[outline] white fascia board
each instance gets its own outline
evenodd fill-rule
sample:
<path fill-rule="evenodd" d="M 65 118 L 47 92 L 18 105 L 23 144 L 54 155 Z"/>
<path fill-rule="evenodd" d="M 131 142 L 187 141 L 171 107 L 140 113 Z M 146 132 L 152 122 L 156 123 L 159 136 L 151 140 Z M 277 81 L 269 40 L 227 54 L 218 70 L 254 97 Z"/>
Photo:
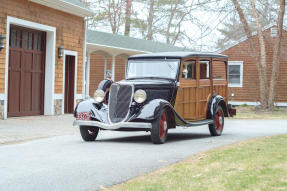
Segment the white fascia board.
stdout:
<path fill-rule="evenodd" d="M 79 6 L 66 2 L 62 0 L 52 0 L 54 1 L 46 0 L 29 0 L 29 1 L 43 5 L 51 8 L 55 9 L 72 14 L 78 16 L 82 17 L 86 17 L 91 16 L 95 14 L 94 12 L 88 9 L 83 8 Z"/>
<path fill-rule="evenodd" d="M 99 44 L 93 43 L 88 43 L 87 41 L 86 45 L 88 46 L 95 47 L 99 47 L 108 48 L 120 50 L 133 52 L 140 53 L 151 53 L 153 52 L 143 51 L 144 50 L 131 49 L 119 47 L 112 46 Z"/>

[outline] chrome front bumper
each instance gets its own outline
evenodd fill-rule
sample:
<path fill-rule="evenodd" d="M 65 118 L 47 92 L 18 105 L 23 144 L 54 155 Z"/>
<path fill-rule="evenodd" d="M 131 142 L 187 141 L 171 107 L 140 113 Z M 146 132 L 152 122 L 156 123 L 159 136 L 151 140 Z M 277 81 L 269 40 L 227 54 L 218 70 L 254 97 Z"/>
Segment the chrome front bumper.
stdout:
<path fill-rule="evenodd" d="M 80 120 L 74 120 L 73 126 L 94 126 L 99 127 L 103 129 L 110 130 L 115 130 L 123 128 L 129 128 L 142 129 L 144 130 L 153 128 L 151 123 L 139 122 L 122 122 L 110 124 L 108 124 L 96 121 Z"/>

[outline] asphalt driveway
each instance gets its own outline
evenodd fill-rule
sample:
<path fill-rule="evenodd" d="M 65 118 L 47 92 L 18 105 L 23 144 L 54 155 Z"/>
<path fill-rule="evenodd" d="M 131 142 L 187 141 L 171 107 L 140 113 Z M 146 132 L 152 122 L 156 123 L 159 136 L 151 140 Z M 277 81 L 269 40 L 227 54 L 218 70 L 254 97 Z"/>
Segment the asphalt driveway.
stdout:
<path fill-rule="evenodd" d="M 89 143 L 82 142 L 79 134 L 60 136 L 31 141 L 19 144 L 5 145 L 0 146 L 0 190 L 11 191 L 39 190 L 43 191 L 47 190 L 57 190 L 61 191 L 66 190 L 72 191 L 95 190 L 102 186 L 108 186 L 122 182 L 142 174 L 184 159 L 196 153 L 250 138 L 280 134 L 287 134 L 287 120 L 226 120 L 224 132 L 222 136 L 218 137 L 210 137 L 207 126 L 197 127 L 185 129 L 181 128 L 169 131 L 168 142 L 163 145 L 154 145 L 150 141 L 149 133 L 143 132 L 118 132 L 104 131 L 100 132 L 98 141 Z"/>

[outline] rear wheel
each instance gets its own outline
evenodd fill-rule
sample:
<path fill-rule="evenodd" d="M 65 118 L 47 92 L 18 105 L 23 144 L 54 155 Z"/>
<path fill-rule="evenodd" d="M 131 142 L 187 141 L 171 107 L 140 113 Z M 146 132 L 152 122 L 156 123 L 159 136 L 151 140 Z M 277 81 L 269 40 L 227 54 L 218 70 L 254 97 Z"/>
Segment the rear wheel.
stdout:
<path fill-rule="evenodd" d="M 80 127 L 80 132 L 83 140 L 86 141 L 95 141 L 96 138 L 98 134 L 99 130 L 99 128 L 98 127 L 90 126 L 80 126 L 79 129 Z"/>
<path fill-rule="evenodd" d="M 154 144 L 161 144 L 165 143 L 165 142 L 167 138 L 167 134 L 169 125 L 168 114 L 166 110 L 164 109 L 162 109 L 159 116 L 152 124 L 151 135 L 151 139 Z"/>
<path fill-rule="evenodd" d="M 222 133 L 224 125 L 224 114 L 223 110 L 221 106 L 218 106 L 216 110 L 216 112 L 213 118 L 213 124 L 209 124 L 209 128 L 211 136 L 220 136 Z"/>

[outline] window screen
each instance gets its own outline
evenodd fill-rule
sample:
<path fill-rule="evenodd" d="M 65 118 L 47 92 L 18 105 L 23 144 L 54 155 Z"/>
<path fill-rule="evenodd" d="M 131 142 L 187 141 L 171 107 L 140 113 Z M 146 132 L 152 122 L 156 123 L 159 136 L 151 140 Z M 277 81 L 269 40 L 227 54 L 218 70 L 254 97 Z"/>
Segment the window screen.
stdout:
<path fill-rule="evenodd" d="M 242 87 L 242 82 L 243 76 L 242 71 L 243 73 L 243 62 L 239 61 L 230 61 L 228 64 L 228 74 L 229 86 L 232 87 Z"/>

